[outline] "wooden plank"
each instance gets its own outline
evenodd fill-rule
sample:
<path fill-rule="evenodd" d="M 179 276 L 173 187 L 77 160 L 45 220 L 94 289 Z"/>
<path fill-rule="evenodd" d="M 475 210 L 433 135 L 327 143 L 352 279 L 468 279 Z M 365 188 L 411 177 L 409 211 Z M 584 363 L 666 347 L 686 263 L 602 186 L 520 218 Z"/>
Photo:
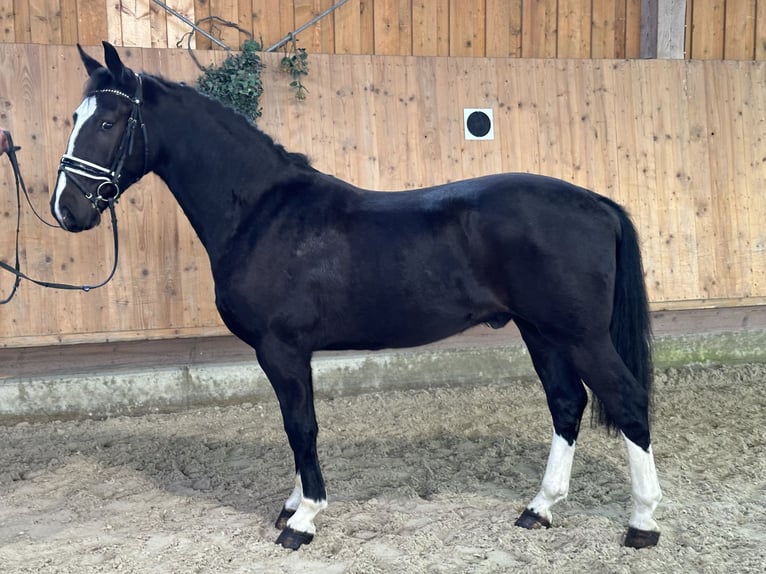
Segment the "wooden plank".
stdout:
<path fill-rule="evenodd" d="M 755 42 L 756 34 L 755 25 L 757 0 L 739 0 L 735 2 L 727 2 L 725 7 L 724 58 L 728 59 L 749 60 L 755 58 Z"/>
<path fill-rule="evenodd" d="M 690 287 L 686 281 L 689 272 L 682 234 L 684 227 L 680 220 L 678 202 L 685 195 L 684 166 L 677 154 L 675 143 L 681 137 L 676 134 L 677 119 L 684 116 L 684 102 L 675 91 L 678 82 L 672 80 L 672 68 L 667 61 L 657 61 L 651 68 L 649 82 L 656 87 L 652 90 L 653 134 L 651 151 L 654 157 L 656 185 L 655 201 L 666 208 L 657 211 L 657 238 L 660 242 L 661 266 L 658 275 L 665 291 L 673 293 L 683 292 L 685 287 Z M 691 293 L 685 292 L 682 296 L 689 297 Z"/>
<path fill-rule="evenodd" d="M 411 178 L 416 186 L 441 184 L 444 179 L 443 157 L 442 151 L 445 144 L 441 132 L 444 127 L 440 120 L 440 113 L 453 114 L 453 99 L 447 94 L 438 89 L 441 78 L 437 76 L 438 61 L 433 58 L 417 57 L 408 60 L 407 77 L 408 111 L 408 125 L 418 127 L 418 134 L 410 134 L 417 137 L 417 147 L 413 146 L 409 162 L 413 167 Z M 459 111 L 455 116 L 460 116 Z"/>
<path fill-rule="evenodd" d="M 61 15 L 59 11 L 59 0 L 29 0 L 31 25 L 31 42 L 41 44 L 62 44 Z"/>
<path fill-rule="evenodd" d="M 375 3 L 374 22 L 374 36 L 375 54 L 382 55 L 406 55 L 412 53 L 412 12 L 409 0 L 380 0 Z"/>
<path fill-rule="evenodd" d="M 19 43 L 31 43 L 31 23 L 30 6 L 28 0 L 13 0 L 13 12 L 14 34 L 15 41 Z"/>
<path fill-rule="evenodd" d="M 128 47 L 151 47 L 151 22 L 149 4 L 151 0 L 121 0 L 122 30 L 122 40 L 121 45 Z"/>
<path fill-rule="evenodd" d="M 244 32 L 239 32 L 237 35 L 236 45 L 238 49 L 242 49 L 242 44 L 251 37 L 256 39 L 253 33 L 253 9 L 252 0 L 233 0 L 237 3 L 236 12 L 236 17 L 235 22 Z"/>
<path fill-rule="evenodd" d="M 746 69 L 741 66 L 739 62 L 729 62 L 725 69 L 726 74 L 717 73 L 718 78 L 723 81 L 726 92 L 725 102 L 736 108 L 735 113 L 727 114 L 729 118 L 726 128 L 726 162 L 731 166 L 730 171 L 729 189 L 736 199 L 727 198 L 732 207 L 730 224 L 733 232 L 732 237 L 740 256 L 735 259 L 726 261 L 731 268 L 732 281 L 724 288 L 726 292 L 734 292 L 747 296 L 751 296 L 758 292 L 753 280 L 756 261 L 762 258 L 754 258 L 753 239 L 757 232 L 752 227 L 754 223 L 750 214 L 751 210 L 757 211 L 759 200 L 753 192 L 751 171 L 758 171 L 758 161 L 752 154 L 752 148 L 749 144 L 753 126 L 745 124 L 746 106 L 751 104 L 744 98 L 748 88 L 743 89 L 739 76 L 747 74 Z M 759 222 L 755 224 L 757 229 L 763 225 Z M 751 91 L 747 96 L 753 96 Z"/>
<path fill-rule="evenodd" d="M 360 26 L 362 31 L 361 42 L 361 48 L 360 53 L 367 54 L 373 54 L 375 49 L 374 40 L 374 10 L 375 0 L 360 0 Z"/>
<path fill-rule="evenodd" d="M 450 56 L 485 56 L 485 49 L 486 29 L 485 0 L 450 0 Z"/>
<path fill-rule="evenodd" d="M 625 58 L 626 13 L 626 0 L 611 1 L 605 0 L 594 0 L 592 7 L 591 43 L 590 58 Z"/>
<path fill-rule="evenodd" d="M 591 0 L 559 0 L 557 19 L 558 25 L 557 32 L 557 58 L 586 58 L 590 56 L 592 8 Z"/>
<path fill-rule="evenodd" d="M 196 33 L 192 33 L 192 28 L 176 17 L 169 14 L 166 17 L 166 24 L 167 46 L 170 48 L 188 47 L 193 48 L 197 47 L 196 41 L 198 37 Z M 194 23 L 198 18 L 195 12 L 195 0 L 174 0 L 173 9 Z"/>
<path fill-rule="evenodd" d="M 240 34 L 234 26 L 227 25 L 230 23 L 236 25 L 238 24 L 238 4 L 237 0 L 209 0 L 210 6 L 210 13 L 220 19 L 209 23 L 204 29 L 208 30 L 211 34 L 233 50 L 238 50 L 240 47 Z"/>
<path fill-rule="evenodd" d="M 210 5 L 209 0 L 194 0 L 194 22 L 199 22 L 203 19 L 211 16 Z M 194 42 L 197 49 L 204 50 L 212 49 L 213 45 L 210 39 L 196 32 Z"/>
<path fill-rule="evenodd" d="M 281 39 L 288 33 L 296 29 L 295 20 L 295 15 L 293 2 L 280 2 L 277 9 L 272 0 L 252 0 L 252 29 L 256 40 L 261 41 L 266 49 Z"/>
<path fill-rule="evenodd" d="M 77 0 L 59 0 L 60 21 L 61 31 L 61 43 L 70 45 L 78 43 L 78 4 Z"/>
<path fill-rule="evenodd" d="M 709 0 L 705 2 L 695 2 L 692 10 L 691 33 L 691 50 L 690 57 L 694 59 L 720 59 L 724 58 L 725 0 Z"/>
<path fill-rule="evenodd" d="M 735 80 L 739 80 L 740 98 L 737 105 L 742 107 L 735 110 L 739 119 L 737 128 L 738 144 L 736 155 L 740 160 L 739 189 L 743 199 L 740 206 L 744 213 L 749 231 L 748 256 L 743 264 L 749 265 L 750 277 L 750 292 L 746 293 L 746 297 L 756 297 L 766 294 L 766 258 L 762 257 L 766 249 L 766 228 L 763 224 L 766 219 L 766 198 L 760 191 L 766 187 L 766 163 L 762 154 L 762 134 L 766 133 L 766 96 L 760 88 L 766 81 L 766 72 L 761 65 L 751 62 L 739 62 Z"/>
<path fill-rule="evenodd" d="M 78 24 L 78 41 L 83 45 L 98 45 L 103 39 L 108 39 L 107 26 L 107 14 L 106 3 L 102 0 L 78 0 L 77 10 Z"/>
<path fill-rule="evenodd" d="M 149 7 L 150 33 L 150 47 L 155 48 L 169 48 L 168 25 L 168 19 L 175 19 L 175 17 L 167 13 L 162 7 L 155 3 L 150 1 Z"/>
<path fill-rule="evenodd" d="M 660 4 L 660 8 L 658 12 L 657 47 L 657 57 L 671 59 L 683 59 L 685 47 L 686 0 L 667 0 Z"/>
<path fill-rule="evenodd" d="M 640 57 L 640 43 L 641 21 L 641 0 L 626 0 L 625 21 L 626 19 L 625 30 L 625 50 L 624 57 L 629 58 L 636 58 Z"/>
<path fill-rule="evenodd" d="M 450 47 L 450 5 L 446 2 L 434 2 L 430 0 L 415 0 L 412 4 L 412 54 L 418 56 L 448 56 Z"/>
<path fill-rule="evenodd" d="M 304 48 L 311 53 L 332 53 L 334 49 L 334 21 L 332 16 L 327 16 L 318 21 L 300 34 L 300 46 Z M 294 0 L 295 10 L 295 21 L 296 27 L 300 27 L 334 4 L 333 0 Z"/>
<path fill-rule="evenodd" d="M 555 57 L 557 52 L 556 37 L 557 15 L 557 0 L 540 0 L 535 2 L 525 2 L 523 6 L 522 21 L 522 58 L 548 58 Z"/>
<path fill-rule="evenodd" d="M 346 3 L 335 11 L 332 17 L 334 19 L 335 41 L 333 52 L 337 54 L 358 54 L 362 53 L 362 38 L 363 30 L 361 17 L 362 15 L 361 0 L 348 0 Z"/>
<path fill-rule="evenodd" d="M 496 82 L 498 93 L 498 108 L 495 112 L 495 123 L 502 134 L 498 139 L 498 154 L 502 160 L 503 171 L 523 171 L 534 170 L 522 156 L 524 150 L 533 147 L 528 145 L 527 139 L 528 135 L 536 130 L 536 123 L 534 128 L 527 124 L 525 120 L 525 113 L 532 107 L 526 103 L 526 92 L 534 81 L 533 77 L 529 76 L 525 82 L 520 82 L 518 70 L 520 65 L 519 59 L 498 59 L 495 66 Z"/>
<path fill-rule="evenodd" d="M 107 33 L 107 41 L 118 46 L 122 45 L 122 15 L 119 3 L 111 3 L 107 5 L 106 21 Z"/>
<path fill-rule="evenodd" d="M 521 57 L 521 30 L 522 0 L 486 0 L 486 47 L 485 52 L 487 57 Z"/>
<path fill-rule="evenodd" d="M 659 17 L 659 0 L 642 0 L 641 13 L 641 37 L 640 58 L 657 58 Z"/>
<path fill-rule="evenodd" d="M 652 229 L 645 213 L 639 208 L 641 198 L 644 192 L 641 181 L 642 171 L 638 146 L 641 127 L 637 121 L 638 104 L 641 94 L 636 89 L 642 71 L 631 61 L 615 61 L 603 66 L 604 83 L 607 87 L 610 98 L 601 109 L 593 109 L 592 113 L 601 114 L 603 125 L 601 130 L 606 146 L 613 155 L 613 162 L 610 166 L 611 182 L 604 182 L 595 190 L 599 192 L 609 190 L 608 196 L 618 199 L 629 211 L 637 229 L 641 242 L 645 271 L 653 273 L 656 254 L 648 248 L 654 245 L 648 241 Z M 647 285 L 653 301 L 657 300 L 659 295 L 654 285 L 649 281 Z"/>
<path fill-rule="evenodd" d="M 758 0 L 756 12 L 755 31 L 754 59 L 759 61 L 766 60 L 766 0 Z"/>
<path fill-rule="evenodd" d="M 14 0 L 0 0 L 0 43 L 11 43 L 15 42 L 15 27 Z"/>
<path fill-rule="evenodd" d="M 700 265 L 697 275 L 689 279 L 697 282 L 694 286 L 698 298 L 707 298 L 709 291 L 706 287 L 716 274 L 715 267 L 715 240 L 716 236 L 713 185 L 709 156 L 708 140 L 710 131 L 707 114 L 708 98 L 703 64 L 700 60 L 687 63 L 684 94 L 689 104 L 686 111 L 685 123 L 688 127 L 686 156 L 687 173 L 689 178 L 690 200 L 694 215 L 693 221 L 696 234 L 693 253 Z"/>
<path fill-rule="evenodd" d="M 333 14 L 329 14 L 318 21 L 312 26 L 315 30 L 320 39 L 318 52 L 329 54 L 335 53 L 335 27 Z M 335 0 L 320 0 L 316 8 L 317 14 L 322 13 L 329 9 L 335 4 Z"/>
<path fill-rule="evenodd" d="M 652 94 L 649 83 L 642 78 L 642 74 L 646 74 L 649 66 L 642 66 L 630 76 L 631 82 L 630 93 L 635 94 L 632 102 L 633 106 L 629 110 L 635 125 L 635 143 L 632 161 L 636 168 L 637 182 L 640 193 L 634 195 L 633 212 L 644 216 L 640 221 L 639 231 L 642 240 L 647 288 L 652 295 L 652 300 L 664 300 L 665 294 L 662 273 L 664 263 L 661 258 L 661 250 L 656 248 L 660 244 L 658 215 L 657 210 L 653 209 L 658 194 L 653 149 L 655 139 Z"/>
<path fill-rule="evenodd" d="M 732 277 L 732 262 L 741 260 L 742 254 L 736 236 L 738 229 L 732 225 L 737 220 L 731 195 L 735 190 L 732 185 L 731 142 L 729 131 L 731 124 L 723 107 L 727 103 L 728 81 L 720 66 L 705 66 L 706 112 L 708 123 L 707 142 L 709 150 L 708 156 L 712 180 L 713 231 L 715 240 L 711 272 L 704 286 L 705 291 L 712 297 L 724 296 L 728 287 L 733 289 L 736 278 Z"/>

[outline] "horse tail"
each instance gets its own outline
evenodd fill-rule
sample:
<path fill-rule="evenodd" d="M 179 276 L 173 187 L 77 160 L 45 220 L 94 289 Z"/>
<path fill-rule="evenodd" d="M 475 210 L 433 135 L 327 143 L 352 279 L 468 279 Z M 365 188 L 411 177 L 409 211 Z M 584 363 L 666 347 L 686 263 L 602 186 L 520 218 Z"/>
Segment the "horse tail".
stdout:
<path fill-rule="evenodd" d="M 616 212 L 621 222 L 621 235 L 617 240 L 617 262 L 613 308 L 610 326 L 610 335 L 615 348 L 629 370 L 646 393 L 650 406 L 653 374 L 652 365 L 651 328 L 648 300 L 638 236 L 637 232 L 629 216 L 621 206 L 607 199 L 606 201 Z M 603 404 L 593 397 L 591 423 L 605 425 L 610 432 L 618 430 L 606 411 Z"/>

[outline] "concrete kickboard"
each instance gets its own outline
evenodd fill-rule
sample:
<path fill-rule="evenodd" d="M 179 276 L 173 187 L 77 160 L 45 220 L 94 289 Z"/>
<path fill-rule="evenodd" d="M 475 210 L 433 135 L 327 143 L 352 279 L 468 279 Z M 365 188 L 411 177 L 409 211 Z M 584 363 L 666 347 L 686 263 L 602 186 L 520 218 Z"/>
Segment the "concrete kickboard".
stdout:
<path fill-rule="evenodd" d="M 11 378 L 0 381 L 0 424 L 11 424 L 19 420 L 42 420 L 54 418 L 96 417 L 176 411 L 205 405 L 243 402 L 276 402 L 269 384 L 256 361 L 208 364 L 126 369 L 112 372 L 51 375 Z M 497 346 L 485 346 L 474 348 L 425 348 L 384 352 L 317 354 L 312 362 L 315 391 L 318 396 L 341 396 L 361 393 L 455 385 L 477 385 L 511 381 L 536 376 L 525 347 L 519 343 Z M 655 368 L 766 361 L 766 331 L 751 331 L 676 335 L 656 337 L 654 347 Z"/>

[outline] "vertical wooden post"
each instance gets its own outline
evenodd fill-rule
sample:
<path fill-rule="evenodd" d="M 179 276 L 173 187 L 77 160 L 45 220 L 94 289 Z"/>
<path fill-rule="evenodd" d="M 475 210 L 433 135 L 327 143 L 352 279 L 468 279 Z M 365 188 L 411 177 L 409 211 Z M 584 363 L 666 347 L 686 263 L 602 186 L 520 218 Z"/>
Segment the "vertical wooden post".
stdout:
<path fill-rule="evenodd" d="M 640 58 L 679 59 L 684 59 L 685 20 L 686 16 L 686 0 L 642 0 L 641 11 L 641 39 Z"/>

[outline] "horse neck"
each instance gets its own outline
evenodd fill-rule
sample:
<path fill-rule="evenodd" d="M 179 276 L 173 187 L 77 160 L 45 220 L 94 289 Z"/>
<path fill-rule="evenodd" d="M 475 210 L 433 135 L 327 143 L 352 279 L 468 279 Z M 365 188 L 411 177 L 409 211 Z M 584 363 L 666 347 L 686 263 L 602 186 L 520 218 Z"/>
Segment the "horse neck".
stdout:
<path fill-rule="evenodd" d="M 185 91 L 180 100 L 188 105 L 178 105 L 178 101 L 171 98 L 161 98 L 151 110 L 147 109 L 144 115 L 152 159 L 152 169 L 165 183 L 175 197 L 207 251 L 213 264 L 226 253 L 229 240 L 236 231 L 241 220 L 245 218 L 255 209 L 260 198 L 290 171 L 291 166 L 284 152 L 243 118 L 222 110 L 199 94 L 189 92 L 189 88 L 176 88 Z M 218 120 L 207 113 L 211 107 L 226 119 Z M 153 125 L 163 126 L 161 130 L 152 130 Z"/>

